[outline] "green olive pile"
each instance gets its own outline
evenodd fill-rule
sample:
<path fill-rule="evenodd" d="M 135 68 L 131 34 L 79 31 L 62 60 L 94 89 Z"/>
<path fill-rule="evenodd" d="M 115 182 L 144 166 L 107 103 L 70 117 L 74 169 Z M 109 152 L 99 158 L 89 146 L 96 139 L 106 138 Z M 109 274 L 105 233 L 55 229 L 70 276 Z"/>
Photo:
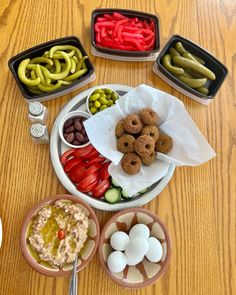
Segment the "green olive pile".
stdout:
<path fill-rule="evenodd" d="M 89 111 L 93 114 L 94 114 L 107 108 L 115 104 L 115 101 L 119 98 L 118 94 L 111 89 L 107 88 L 105 89 L 97 89 L 90 95 L 89 100 Z"/>
<path fill-rule="evenodd" d="M 214 73 L 206 67 L 204 66 L 205 62 L 200 58 L 192 54 L 186 50 L 183 46 L 181 42 L 177 42 L 174 47 L 170 47 L 169 54 L 165 54 L 162 60 L 162 63 L 166 70 L 168 71 L 185 84 L 190 87 L 207 96 L 209 92 L 206 86 L 205 86 L 208 80 L 215 80 L 216 78 Z"/>
<path fill-rule="evenodd" d="M 28 58 L 23 60 L 19 65 L 18 70 L 18 76 L 21 82 L 25 84 L 29 91 L 35 94 L 40 94 L 46 92 L 50 92 L 55 90 L 65 85 L 70 85 L 80 77 L 85 74 L 88 70 L 84 61 L 89 57 L 83 56 L 80 50 L 74 46 L 70 45 L 59 45 L 57 46 L 53 46 L 50 50 L 45 52 L 41 57 L 36 57 L 32 59 Z"/>

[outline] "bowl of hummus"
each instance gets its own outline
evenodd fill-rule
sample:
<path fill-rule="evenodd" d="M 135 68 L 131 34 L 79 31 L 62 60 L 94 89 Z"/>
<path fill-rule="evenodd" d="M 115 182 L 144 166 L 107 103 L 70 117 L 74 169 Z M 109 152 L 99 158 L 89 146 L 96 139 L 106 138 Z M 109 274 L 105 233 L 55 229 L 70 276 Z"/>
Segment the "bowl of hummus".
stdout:
<path fill-rule="evenodd" d="M 95 253 L 98 245 L 100 232 L 97 218 L 91 207 L 77 197 L 64 194 L 48 198 L 34 206 L 28 214 L 23 224 L 21 234 L 21 248 L 23 255 L 29 264 L 37 271 L 45 275 L 52 276 L 60 276 L 69 275 L 73 268 L 74 260 L 78 257 L 77 271 L 79 271 L 89 263 Z"/>

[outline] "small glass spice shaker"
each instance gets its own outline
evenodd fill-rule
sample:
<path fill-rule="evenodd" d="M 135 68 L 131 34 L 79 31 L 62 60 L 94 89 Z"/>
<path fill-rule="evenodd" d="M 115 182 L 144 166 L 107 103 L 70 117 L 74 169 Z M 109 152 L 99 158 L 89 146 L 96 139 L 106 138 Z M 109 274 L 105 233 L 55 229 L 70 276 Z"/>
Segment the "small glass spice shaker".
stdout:
<path fill-rule="evenodd" d="M 28 112 L 29 112 L 28 116 L 30 120 L 34 123 L 40 123 L 44 124 L 46 122 L 47 114 L 48 116 L 48 111 L 46 107 L 41 104 L 42 103 L 35 101 L 37 102 L 30 102 L 28 105 Z"/>
<path fill-rule="evenodd" d="M 35 123 L 37 124 L 33 124 L 30 129 L 30 134 L 32 138 L 33 141 L 37 144 L 45 144 L 49 143 L 49 137 L 48 133 L 47 128 L 46 126 L 39 123 Z"/>

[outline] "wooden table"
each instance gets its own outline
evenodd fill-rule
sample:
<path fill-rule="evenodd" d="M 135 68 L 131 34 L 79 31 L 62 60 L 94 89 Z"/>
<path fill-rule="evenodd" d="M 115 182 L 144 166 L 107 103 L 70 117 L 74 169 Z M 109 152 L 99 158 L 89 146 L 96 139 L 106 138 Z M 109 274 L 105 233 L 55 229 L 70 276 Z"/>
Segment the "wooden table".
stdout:
<path fill-rule="evenodd" d="M 217 153 L 217 157 L 201 166 L 177 168 L 170 183 L 160 196 L 145 206 L 157 214 L 168 226 L 173 241 L 173 253 L 169 270 L 159 282 L 141 290 L 125 290 L 114 284 L 104 273 L 96 255 L 91 263 L 79 275 L 79 294 L 84 295 L 98 294 L 106 295 L 131 294 L 152 295 L 157 294 L 168 295 L 221 295 L 236 294 L 236 230 L 235 226 L 236 222 L 236 130 L 235 68 L 236 4 L 234 0 L 213 0 L 157 1 L 147 0 L 117 1 L 113 0 L 101 1 L 72 0 L 68 1 L 56 0 L 48 1 L 0 0 L 0 126 L 1 133 L 0 156 L 1 167 L 0 180 L 0 213 L 3 223 L 3 243 L 0 253 L 0 295 L 67 294 L 69 278 L 55 279 L 43 276 L 33 271 L 21 255 L 19 244 L 20 231 L 24 217 L 33 205 L 47 196 L 66 192 L 53 171 L 49 153 L 49 145 L 36 146 L 29 136 L 29 122 L 27 118 L 27 106 L 7 66 L 9 58 L 25 49 L 48 40 L 70 35 L 79 35 L 96 68 L 96 81 L 72 93 L 45 103 L 49 110 L 49 131 L 61 107 L 78 93 L 94 85 L 105 83 L 118 83 L 136 86 L 141 83 L 145 83 L 178 97 L 182 101 L 200 129 Z M 120 62 L 93 57 L 90 52 L 90 18 L 92 10 L 97 7 L 111 7 L 135 9 L 160 15 L 161 23 L 161 45 L 165 43 L 172 34 L 179 33 L 198 43 L 220 59 L 229 69 L 228 77 L 212 104 L 206 107 L 186 97 L 166 84 L 152 72 L 152 62 Z M 96 211 L 101 227 L 113 214 Z"/>

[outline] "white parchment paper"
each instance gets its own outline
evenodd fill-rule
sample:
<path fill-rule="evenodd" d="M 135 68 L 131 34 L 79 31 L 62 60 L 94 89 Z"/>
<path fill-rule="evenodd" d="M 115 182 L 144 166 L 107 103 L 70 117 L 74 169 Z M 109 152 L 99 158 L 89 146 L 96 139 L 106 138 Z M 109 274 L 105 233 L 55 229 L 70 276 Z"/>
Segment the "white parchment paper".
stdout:
<path fill-rule="evenodd" d="M 186 110 L 183 103 L 175 97 L 149 86 L 142 84 L 129 92 L 118 100 L 116 105 L 96 114 L 84 122 L 87 134 L 93 146 L 103 155 L 112 161 L 109 171 L 112 176 L 128 194 L 133 195 L 144 188 L 151 185 L 160 179 L 167 173 L 170 163 L 180 166 L 186 165 L 193 166 L 201 164 L 209 160 L 215 156 L 215 152 L 203 136 L 198 128 Z M 158 153 L 157 159 L 152 165 L 147 167 L 142 165 L 141 171 L 137 174 L 132 176 L 127 175 L 121 168 L 119 164 L 123 154 L 116 149 L 117 141 L 115 134 L 115 128 L 117 123 L 126 116 L 131 113 L 138 112 L 144 107 L 149 107 L 156 111 L 160 118 L 160 122 L 159 129 L 173 138 L 173 149 L 166 155 Z"/>

